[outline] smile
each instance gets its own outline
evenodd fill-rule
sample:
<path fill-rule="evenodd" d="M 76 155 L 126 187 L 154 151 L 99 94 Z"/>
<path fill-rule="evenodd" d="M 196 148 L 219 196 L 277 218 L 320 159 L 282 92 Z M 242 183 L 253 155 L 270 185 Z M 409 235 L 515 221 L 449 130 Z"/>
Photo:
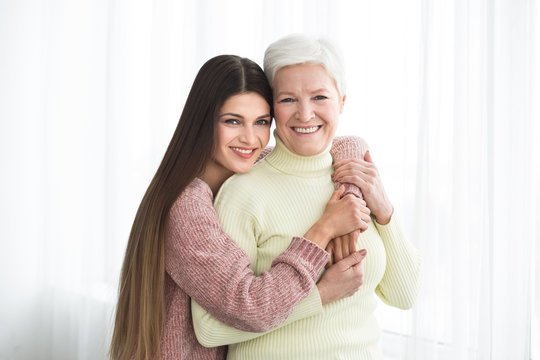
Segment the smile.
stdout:
<path fill-rule="evenodd" d="M 305 134 L 310 134 L 315 132 L 320 129 L 321 126 L 313 126 L 311 127 L 292 127 L 293 130 L 298 133 Z"/>
<path fill-rule="evenodd" d="M 243 158 L 248 159 L 255 153 L 256 148 L 245 148 L 235 147 L 231 147 L 229 148 L 235 152 L 235 153 Z"/>

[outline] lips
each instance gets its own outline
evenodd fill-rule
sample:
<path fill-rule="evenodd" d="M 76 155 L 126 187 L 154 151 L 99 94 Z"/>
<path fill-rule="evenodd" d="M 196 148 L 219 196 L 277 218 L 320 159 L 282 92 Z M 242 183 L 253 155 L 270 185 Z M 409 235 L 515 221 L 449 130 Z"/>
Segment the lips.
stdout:
<path fill-rule="evenodd" d="M 245 159 L 249 159 L 250 158 L 254 155 L 257 148 L 252 148 L 234 147 L 230 147 L 231 150 L 236 154 L 241 157 Z"/>
<path fill-rule="evenodd" d="M 313 126 L 296 127 L 292 127 L 293 131 L 299 134 L 311 134 L 316 132 L 320 129 L 322 125 L 315 125 Z"/>

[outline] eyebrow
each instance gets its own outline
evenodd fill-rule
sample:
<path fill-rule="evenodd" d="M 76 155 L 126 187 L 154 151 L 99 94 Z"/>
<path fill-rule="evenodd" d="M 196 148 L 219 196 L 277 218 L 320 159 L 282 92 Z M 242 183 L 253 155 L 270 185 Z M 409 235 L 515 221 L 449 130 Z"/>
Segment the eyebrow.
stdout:
<path fill-rule="evenodd" d="M 244 117 L 242 115 L 234 113 L 229 113 L 225 113 L 218 116 L 220 117 L 227 116 L 239 117 L 238 118 L 244 119 Z M 266 118 L 271 116 L 270 114 L 266 114 L 264 115 L 258 116 L 257 119 L 259 119 Z"/>
<path fill-rule="evenodd" d="M 309 89 L 309 93 L 313 94 L 314 93 L 329 92 L 331 91 L 326 88 L 318 88 L 320 89 L 310 90 Z M 294 96 L 294 93 L 287 91 L 282 91 L 277 93 L 277 96 L 290 95 Z"/>
<path fill-rule="evenodd" d="M 311 91 L 313 93 L 325 92 L 329 92 L 330 91 L 326 88 L 322 88 L 318 89 Z"/>

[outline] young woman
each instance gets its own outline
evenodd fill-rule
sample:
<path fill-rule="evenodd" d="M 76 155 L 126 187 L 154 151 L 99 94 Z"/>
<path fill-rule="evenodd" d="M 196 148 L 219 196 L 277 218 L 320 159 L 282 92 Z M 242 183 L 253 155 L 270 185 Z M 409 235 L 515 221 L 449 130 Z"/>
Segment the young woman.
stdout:
<path fill-rule="evenodd" d="M 256 276 L 249 267 L 250 259 L 221 228 L 212 205 L 213 198 L 224 181 L 233 174 L 247 172 L 266 146 L 270 135 L 272 93 L 262 69 L 250 60 L 228 54 L 210 59 L 200 70 L 194 82 L 177 127 L 162 161 L 139 207 L 129 238 L 120 280 L 119 297 L 110 354 L 113 359 L 224 359 L 227 347 L 205 348 L 196 341 L 189 302 L 191 297 L 220 321 L 241 330 L 263 332 L 276 327 L 288 318 L 299 319 L 321 312 L 323 304 L 351 295 L 362 284 L 362 262 L 365 252 L 354 253 L 329 269 L 319 283 L 315 285 L 330 255 L 323 250 L 331 239 L 368 226 L 369 212 L 363 201 L 354 197 L 340 198 L 344 191 L 342 187 L 332 195 L 320 217 L 303 236 L 293 236 L 289 247 L 276 258 L 268 271 Z"/>

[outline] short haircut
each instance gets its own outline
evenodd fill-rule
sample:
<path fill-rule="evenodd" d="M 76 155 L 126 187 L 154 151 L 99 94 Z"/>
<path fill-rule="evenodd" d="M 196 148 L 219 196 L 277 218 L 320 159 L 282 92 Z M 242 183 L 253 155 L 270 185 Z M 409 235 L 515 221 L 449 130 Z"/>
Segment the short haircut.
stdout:
<path fill-rule="evenodd" d="M 269 81 L 272 86 L 276 74 L 281 68 L 292 65 L 303 64 L 315 64 L 322 65 L 327 71 L 329 75 L 335 82 L 336 87 L 341 97 L 345 94 L 345 74 L 343 58 L 340 50 L 338 46 L 327 39 L 301 34 L 291 34 L 280 39 L 274 42 L 267 47 L 264 57 L 264 71 Z"/>

